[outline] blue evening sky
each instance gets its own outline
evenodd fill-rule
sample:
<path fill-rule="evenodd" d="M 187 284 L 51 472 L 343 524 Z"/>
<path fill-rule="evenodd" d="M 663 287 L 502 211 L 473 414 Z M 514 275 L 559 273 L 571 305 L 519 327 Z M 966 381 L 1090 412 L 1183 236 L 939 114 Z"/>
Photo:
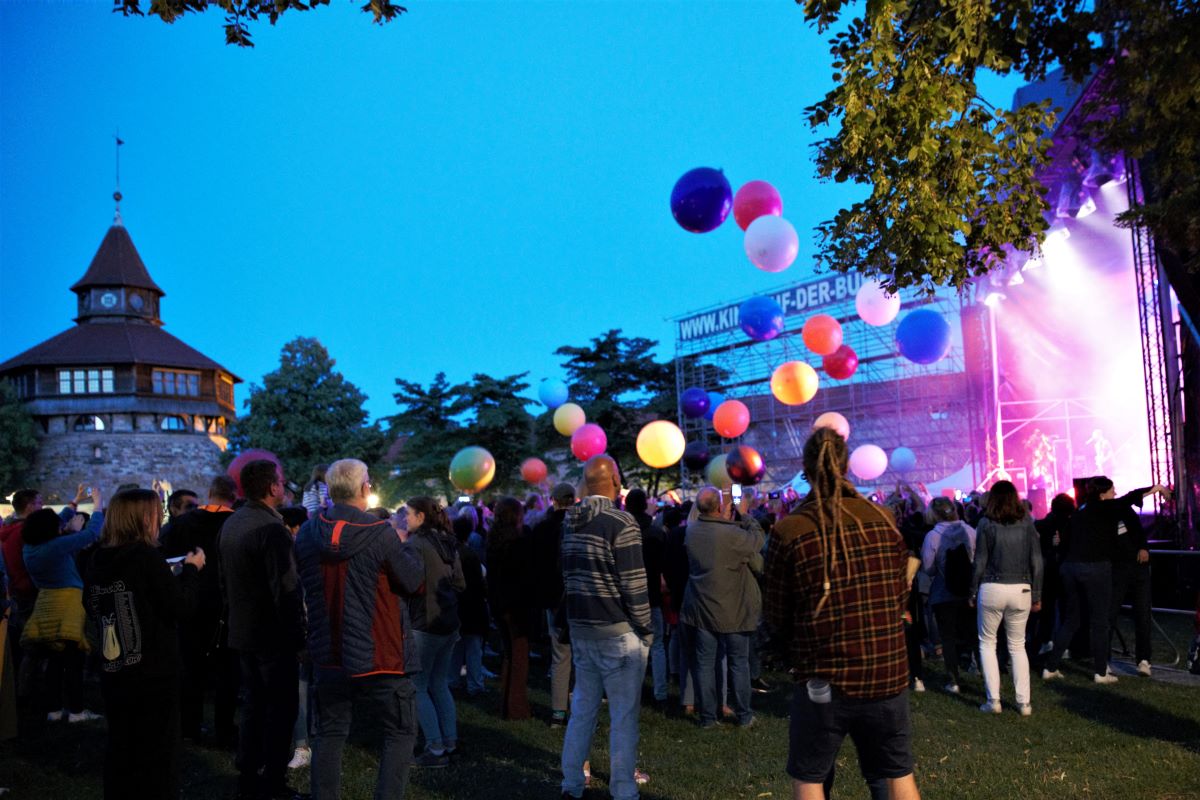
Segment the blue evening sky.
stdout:
<path fill-rule="evenodd" d="M 610 327 L 659 340 L 663 358 L 674 350 L 671 316 L 803 279 L 812 273 L 813 227 L 853 196 L 844 187 L 815 180 L 803 110 L 831 85 L 827 46 L 793 2 L 407 2 L 410 13 L 380 28 L 350 0 L 252 27 L 256 49 L 225 46 L 219 11 L 167 24 L 111 14 L 109 1 L 73 3 L 0 2 L 0 361 L 70 326 L 76 302 L 68 287 L 82 275 L 112 219 L 113 132 L 121 127 L 123 218 L 153 278 L 168 293 L 162 308 L 168 330 L 251 382 L 277 366 L 280 347 L 298 334 L 319 337 L 344 374 L 367 393 L 373 418 L 393 413 L 394 377 L 427 382 L 441 369 L 455 382 L 478 372 L 562 377 L 555 347 L 581 344 Z M 693 235 L 676 226 L 667 199 L 679 174 L 701 165 L 723 168 L 735 189 L 749 179 L 769 179 L 783 193 L 785 214 L 801 233 L 801 256 L 788 272 L 770 276 L 748 264 L 733 216 L 713 234 Z M 989 86 L 988 100 L 1007 105 L 1019 80 Z"/>

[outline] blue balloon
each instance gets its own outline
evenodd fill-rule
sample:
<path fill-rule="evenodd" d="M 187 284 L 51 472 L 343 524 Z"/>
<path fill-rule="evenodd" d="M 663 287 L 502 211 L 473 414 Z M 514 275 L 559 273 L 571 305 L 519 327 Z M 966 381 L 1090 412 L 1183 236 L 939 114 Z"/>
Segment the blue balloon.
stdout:
<path fill-rule="evenodd" d="M 742 303 L 739 309 L 739 320 L 741 329 L 754 341 L 768 341 L 778 336 L 784 328 L 784 318 L 782 309 L 776 301 L 769 297 L 752 297 Z"/>
<path fill-rule="evenodd" d="M 951 343 L 951 327 L 941 314 L 932 309 L 924 308 L 911 311 L 900 323 L 895 333 L 897 345 L 902 356 L 915 363 L 922 364 L 932 364 L 944 357 L 949 351 Z"/>
<path fill-rule="evenodd" d="M 917 459 L 914 451 L 909 448 L 901 446 L 896 448 L 892 453 L 890 457 L 890 465 L 893 470 L 897 472 L 909 472 L 915 468 L 917 463 Z"/>
<path fill-rule="evenodd" d="M 711 421 L 718 406 L 726 400 L 725 396 L 719 393 L 713 392 L 708 392 L 709 406 L 704 416 L 707 420 Z"/>
<path fill-rule="evenodd" d="M 697 387 L 692 387 L 685 390 L 680 397 L 682 409 L 685 416 L 692 419 L 703 417 L 709 411 L 710 403 L 709 395 L 704 389 Z"/>
<path fill-rule="evenodd" d="M 689 170 L 676 182 L 671 195 L 671 208 L 673 216 L 681 227 L 693 233 L 705 233 L 719 227 L 728 216 L 732 207 L 733 197 L 731 185 L 720 170 L 706 167 Z"/>
<path fill-rule="evenodd" d="M 543 405 L 552 410 L 555 409 L 567 401 L 569 396 L 569 390 L 565 383 L 561 380 L 552 378 L 544 380 L 539 384 L 538 391 L 539 398 Z"/>

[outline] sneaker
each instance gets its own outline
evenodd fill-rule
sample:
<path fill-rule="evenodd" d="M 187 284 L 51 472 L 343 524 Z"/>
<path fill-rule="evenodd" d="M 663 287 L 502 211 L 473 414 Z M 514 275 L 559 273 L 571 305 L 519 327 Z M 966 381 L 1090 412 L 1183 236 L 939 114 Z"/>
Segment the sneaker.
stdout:
<path fill-rule="evenodd" d="M 986 701 L 979 706 L 979 710 L 985 713 L 1000 714 L 1002 710 L 1000 701 L 992 702 Z"/>
<path fill-rule="evenodd" d="M 1139 675 L 1146 677 L 1150 677 L 1152 673 L 1151 664 L 1146 660 L 1140 660 L 1137 666 L 1137 671 Z"/>
<path fill-rule="evenodd" d="M 738 726 L 743 729 L 747 729 L 755 727 L 757 724 L 757 716 L 751 716 L 746 722 L 742 723 L 738 723 Z"/>
<path fill-rule="evenodd" d="M 1042 679 L 1046 681 L 1053 680 L 1059 680 L 1064 678 L 1064 675 L 1058 670 L 1043 669 L 1042 674 Z"/>
<path fill-rule="evenodd" d="M 1095 684 L 1110 685 L 1118 682 L 1118 677 L 1109 673 L 1104 674 L 1106 675 L 1094 674 L 1093 679 Z"/>
<path fill-rule="evenodd" d="M 926 689 L 922 679 L 918 678 L 914 678 L 912 682 L 912 691 L 919 693 L 922 693 L 926 691 Z"/>
<path fill-rule="evenodd" d="M 1026 717 L 1031 716 L 1033 712 L 1031 704 L 1021 704 L 1019 708 L 1020 715 Z"/>
<path fill-rule="evenodd" d="M 650 779 L 649 774 L 639 769 L 635 769 L 634 774 L 634 778 L 637 785 L 644 785 L 649 783 Z"/>
<path fill-rule="evenodd" d="M 765 694 L 769 693 L 773 691 L 773 687 L 761 678 L 751 681 L 751 688 L 754 693 Z"/>
<path fill-rule="evenodd" d="M 294 751 L 293 757 L 288 764 L 288 769 L 299 769 L 309 765 L 311 762 L 311 749 L 308 747 L 297 747 Z"/>
<path fill-rule="evenodd" d="M 51 711 L 47 715 L 47 722 L 57 722 L 62 721 L 67 713 L 65 710 Z"/>
<path fill-rule="evenodd" d="M 1062 657 L 1064 660 L 1072 658 L 1071 657 L 1071 653 L 1070 649 L 1066 649 L 1063 653 Z"/>
<path fill-rule="evenodd" d="M 97 721 L 103 719 L 103 716 L 89 710 L 85 709 L 78 713 L 69 713 L 66 720 L 70 723 L 76 723 Z"/>
<path fill-rule="evenodd" d="M 564 711 L 553 711 L 550 723 L 551 728 L 559 728 L 567 726 L 567 713 Z"/>
<path fill-rule="evenodd" d="M 424 768 L 446 768 L 449 764 L 449 757 L 444 753 L 436 754 L 430 751 L 426 750 L 413 761 L 413 766 Z"/>
<path fill-rule="evenodd" d="M 1038 652 L 1038 655 L 1044 655 L 1050 653 L 1053 649 L 1053 641 L 1051 640 L 1041 645 Z"/>
<path fill-rule="evenodd" d="M 946 692 L 956 695 L 960 693 L 960 686 L 956 683 L 947 683 L 944 688 Z"/>

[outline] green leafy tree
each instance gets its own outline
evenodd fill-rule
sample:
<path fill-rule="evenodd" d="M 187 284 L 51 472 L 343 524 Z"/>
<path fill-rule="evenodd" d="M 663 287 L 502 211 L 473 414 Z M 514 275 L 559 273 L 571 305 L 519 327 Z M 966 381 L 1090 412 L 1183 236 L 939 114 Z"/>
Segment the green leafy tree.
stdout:
<path fill-rule="evenodd" d="M 16 389 L 8 379 L 0 380 L 0 443 L 0 495 L 5 496 L 16 490 L 24 487 L 32 478 L 31 472 L 38 448 L 37 423 L 26 407 L 19 399 Z"/>
<path fill-rule="evenodd" d="M 249 412 L 233 423 L 229 438 L 231 446 L 225 457 L 230 461 L 238 451 L 250 448 L 262 448 L 275 454 L 283 464 L 287 477 L 299 483 L 306 481 L 314 465 L 344 458 L 359 458 L 376 469 L 386 441 L 377 426 L 367 426 L 366 395 L 334 369 L 335 362 L 316 338 L 299 337 L 283 346 L 278 369 L 264 376 L 262 386 L 252 384 L 245 405 Z"/>
<path fill-rule="evenodd" d="M 536 451 L 533 433 L 533 417 L 525 407 L 531 402 L 519 396 L 531 387 L 525 380 L 527 373 L 496 378 L 486 374 L 476 373 L 469 382 L 455 387 L 459 398 L 459 408 L 471 418 L 466 427 L 467 444 L 480 446 L 488 450 L 496 460 L 496 475 L 488 491 L 521 495 L 526 487 L 518 474 L 520 465 L 525 458 L 541 454 Z"/>
<path fill-rule="evenodd" d="M 394 398 L 401 411 L 387 420 L 389 437 L 394 443 L 389 475 L 385 482 L 387 492 L 393 500 L 426 494 L 454 497 L 455 490 L 448 480 L 449 463 L 456 451 L 465 444 L 465 431 L 456 418 L 462 411 L 457 387 L 449 385 L 445 373 L 439 372 L 426 390 L 420 383 L 397 378 Z"/>
<path fill-rule="evenodd" d="M 1200 122 L 1195 103 L 1200 70 L 1194 44 L 1200 39 L 1200 3 L 1168 0 L 1109 0 L 1100 4 L 1078 0 L 883 0 L 851 5 L 841 0 L 796 0 L 820 30 L 837 29 L 831 41 L 835 87 L 805 112 L 813 128 L 839 123 L 833 135 L 818 144 L 816 164 L 820 177 L 863 184 L 869 196 L 820 225 L 821 264 L 836 271 L 858 269 L 900 286 L 960 285 L 992 267 L 991 255 L 1007 244 L 1031 251 L 1044 235 L 1047 204 L 1036 176 L 1048 157 L 1045 133 L 1055 119 L 1047 105 L 1025 105 L 1011 112 L 995 107 L 979 94 L 977 78 L 983 70 L 1040 80 L 1057 64 L 1078 82 L 1100 69 L 1098 89 L 1081 110 L 1096 147 L 1106 153 L 1122 152 L 1142 160 L 1150 203 L 1132 208 L 1122 221 L 1147 223 L 1160 244 L 1195 270 L 1200 234 L 1197 217 Z"/>

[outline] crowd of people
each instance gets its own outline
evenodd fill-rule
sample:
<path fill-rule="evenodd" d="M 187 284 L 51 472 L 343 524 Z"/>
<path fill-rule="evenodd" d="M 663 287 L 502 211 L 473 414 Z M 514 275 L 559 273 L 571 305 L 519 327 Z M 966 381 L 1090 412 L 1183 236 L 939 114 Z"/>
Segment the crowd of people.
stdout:
<path fill-rule="evenodd" d="M 311 795 L 319 800 L 340 797 L 342 760 L 356 701 L 367 701 L 382 732 L 376 798 L 403 798 L 411 769 L 451 768 L 461 749 L 457 706 L 498 679 L 500 717 L 520 721 L 533 716 L 528 691 L 532 645 L 548 641 L 551 726 L 564 728 L 561 761 L 562 798 L 585 797 L 590 781 L 589 754 L 603 703 L 610 720 L 609 792 L 618 800 L 634 799 L 649 776 L 637 764 L 643 701 L 667 709 L 673 683 L 681 712 L 702 729 L 755 726 L 754 696 L 775 690 L 762 676 L 768 658 L 793 675 L 787 770 L 797 799 L 827 798 L 841 741 L 851 736 L 872 798 L 918 798 L 907 692 L 925 691 L 923 658 L 940 652 L 954 695 L 968 673 L 982 672 L 986 713 L 1002 713 L 1001 658 L 1011 668 L 1017 713 L 1032 715 L 1031 663 L 1041 664 L 1043 680 L 1059 680 L 1066 650 L 1090 654 L 1095 684 L 1110 685 L 1110 632 L 1123 599 L 1133 598 L 1138 672 L 1150 675 L 1149 552 L 1134 506 L 1164 487 L 1154 486 L 1116 498 L 1111 480 L 1093 477 L 1078 507 L 1067 494 L 1054 498 L 1048 517 L 1037 521 L 1010 481 L 997 481 L 987 493 L 956 500 L 900 485 L 889 497 L 862 497 L 847 477 L 847 443 L 831 429 L 817 429 L 803 448 L 807 497 L 705 486 L 682 505 L 623 488 L 620 467 L 607 455 L 588 460 L 578 485 L 559 481 L 546 496 L 444 504 L 429 496 L 411 497 L 399 510 L 372 508 L 368 465 L 350 458 L 315 468 L 297 503 L 276 462 L 251 460 L 236 477 L 214 476 L 204 498 L 182 489 L 165 498 L 153 489 L 123 486 L 107 503 L 98 488 L 84 489 L 60 514 L 44 508 L 38 490 L 19 490 L 0 534 L 8 632 L 0 690 L 0 733 L 13 724 L 14 706 L 48 724 L 106 721 L 105 798 L 179 798 L 182 741 L 235 750 L 238 800 L 296 797 L 288 775 L 308 765 Z M 103 715 L 85 707 L 85 673 L 98 674 Z M 484 669 L 488 645 L 499 645 L 499 675 Z"/>

